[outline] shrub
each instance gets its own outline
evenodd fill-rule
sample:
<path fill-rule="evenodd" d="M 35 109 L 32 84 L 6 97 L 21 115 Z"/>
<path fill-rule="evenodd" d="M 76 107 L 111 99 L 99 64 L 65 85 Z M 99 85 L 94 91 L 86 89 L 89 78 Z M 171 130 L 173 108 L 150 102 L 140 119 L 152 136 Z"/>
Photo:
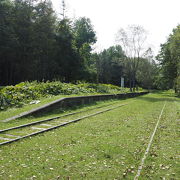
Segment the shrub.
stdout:
<path fill-rule="evenodd" d="M 179 75 L 176 79 L 176 83 L 175 86 L 176 92 L 179 98 L 180 96 L 180 77 Z"/>
<path fill-rule="evenodd" d="M 14 86 L 9 86 L 5 87 L 0 90 L 0 109 L 2 110 L 8 107 L 12 107 L 13 106 L 18 107 L 30 102 L 30 101 L 44 97 L 45 97 L 57 95 L 63 94 L 61 95 L 82 94 L 105 93 L 112 93 L 116 94 L 122 92 L 126 92 L 129 90 L 125 89 L 121 89 L 120 87 L 108 84 L 100 84 L 84 83 L 80 83 L 76 85 L 75 84 L 67 83 L 62 83 L 58 81 L 50 82 L 40 82 L 34 81 L 32 82 L 23 82 L 18 84 Z"/>

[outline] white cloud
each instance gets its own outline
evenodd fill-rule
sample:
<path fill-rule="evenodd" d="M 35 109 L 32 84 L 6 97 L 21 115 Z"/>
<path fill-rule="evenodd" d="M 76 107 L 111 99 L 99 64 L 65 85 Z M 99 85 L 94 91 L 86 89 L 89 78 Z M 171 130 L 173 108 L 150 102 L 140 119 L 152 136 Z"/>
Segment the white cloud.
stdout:
<path fill-rule="evenodd" d="M 65 0 L 67 7 L 68 16 L 72 17 L 75 15 L 76 17 L 85 16 L 90 18 L 94 27 L 94 28 L 97 33 L 98 41 L 96 45 L 99 49 L 106 48 L 114 44 L 115 39 L 115 35 L 120 27 L 124 28 L 130 24 L 138 24 L 143 26 L 149 33 L 149 37 L 148 39 L 149 43 L 153 45 L 156 53 L 159 49 L 159 45 L 165 42 L 167 37 L 172 31 L 180 22 L 180 12 L 179 14 L 180 0 Z M 53 3 L 56 10 L 59 11 L 60 7 L 60 0 L 52 0 Z"/>

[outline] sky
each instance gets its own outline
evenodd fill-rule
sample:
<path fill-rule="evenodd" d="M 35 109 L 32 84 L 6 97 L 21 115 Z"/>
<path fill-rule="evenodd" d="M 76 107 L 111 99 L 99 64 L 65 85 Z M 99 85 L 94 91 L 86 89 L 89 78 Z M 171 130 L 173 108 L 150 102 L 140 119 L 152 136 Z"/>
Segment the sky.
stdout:
<path fill-rule="evenodd" d="M 115 45 L 115 36 L 120 28 L 125 28 L 129 25 L 135 24 L 143 26 L 148 32 L 147 44 L 153 49 L 155 56 L 160 49 L 160 44 L 165 43 L 169 35 L 176 26 L 180 23 L 180 0 L 65 0 L 66 8 L 66 15 L 71 18 L 86 17 L 90 18 L 92 24 L 96 32 L 97 38 L 97 42 L 94 47 L 96 51 L 100 51 L 113 45 Z M 54 8 L 60 14 L 61 0 L 52 0 Z"/>

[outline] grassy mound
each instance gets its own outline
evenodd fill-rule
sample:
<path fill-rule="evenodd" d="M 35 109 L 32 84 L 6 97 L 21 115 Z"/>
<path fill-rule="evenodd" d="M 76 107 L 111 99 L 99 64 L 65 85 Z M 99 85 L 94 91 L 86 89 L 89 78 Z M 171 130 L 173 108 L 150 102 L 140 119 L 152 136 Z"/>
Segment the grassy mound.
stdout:
<path fill-rule="evenodd" d="M 8 107 L 21 106 L 25 104 L 30 102 L 30 101 L 39 99 L 43 97 L 49 97 L 59 95 L 72 95 L 76 94 L 78 95 L 87 94 L 85 95 L 92 94 L 101 94 L 108 93 L 115 94 L 119 93 L 126 92 L 129 90 L 127 89 L 121 89 L 120 87 L 108 84 L 100 84 L 84 83 L 76 84 L 66 83 L 62 83 L 58 81 L 50 82 L 39 82 L 36 81 L 32 82 L 23 82 L 14 86 L 9 86 L 5 87 L 0 90 L 0 109 L 2 110 L 7 108 Z"/>

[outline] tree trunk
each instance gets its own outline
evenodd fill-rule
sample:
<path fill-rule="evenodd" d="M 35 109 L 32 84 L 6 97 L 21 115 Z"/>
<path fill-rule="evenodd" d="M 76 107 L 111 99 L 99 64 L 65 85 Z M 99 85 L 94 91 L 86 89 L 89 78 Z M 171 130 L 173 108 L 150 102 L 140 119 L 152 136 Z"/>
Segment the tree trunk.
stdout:
<path fill-rule="evenodd" d="M 135 92 L 135 79 L 133 77 L 133 92 Z"/>
<path fill-rule="evenodd" d="M 130 92 L 132 92 L 132 79 L 130 78 L 129 82 Z"/>
<path fill-rule="evenodd" d="M 135 85 L 136 87 L 135 78 L 135 73 L 133 73 L 132 82 L 133 92 L 135 92 L 135 87 L 136 89 Z"/>

